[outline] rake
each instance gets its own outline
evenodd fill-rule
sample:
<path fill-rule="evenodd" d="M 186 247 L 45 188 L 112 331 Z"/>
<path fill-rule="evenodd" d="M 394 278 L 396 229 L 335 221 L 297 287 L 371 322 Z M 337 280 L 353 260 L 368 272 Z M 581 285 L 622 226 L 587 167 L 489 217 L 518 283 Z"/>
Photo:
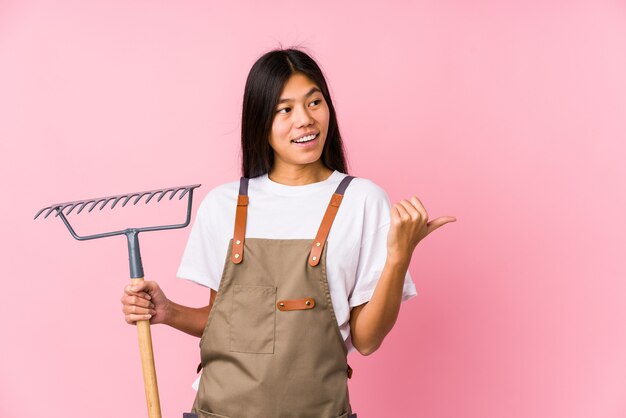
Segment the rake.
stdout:
<path fill-rule="evenodd" d="M 45 211 L 44 219 L 55 212 L 54 217 L 60 217 L 71 234 L 76 239 L 81 241 L 109 237 L 123 234 L 127 236 L 131 283 L 136 284 L 144 280 L 144 275 L 139 246 L 138 233 L 146 231 L 155 231 L 188 227 L 191 215 L 193 192 L 200 184 L 191 185 L 146 191 L 120 195 L 53 204 L 42 209 L 34 216 L 35 220 Z M 89 206 L 88 212 L 92 211 L 99 206 L 99 210 L 103 209 L 111 202 L 110 209 L 114 209 L 121 200 L 123 207 L 132 200 L 134 206 L 146 195 L 145 204 L 149 203 L 155 196 L 159 195 L 155 202 L 159 202 L 168 194 L 171 201 L 178 192 L 180 201 L 186 194 L 188 196 L 185 222 L 180 224 L 134 228 L 83 236 L 77 235 L 67 218 L 76 208 L 76 216 Z M 148 413 L 149 418 L 161 418 L 161 414 L 152 343 L 149 320 L 141 320 L 136 323 L 137 327 Z"/>

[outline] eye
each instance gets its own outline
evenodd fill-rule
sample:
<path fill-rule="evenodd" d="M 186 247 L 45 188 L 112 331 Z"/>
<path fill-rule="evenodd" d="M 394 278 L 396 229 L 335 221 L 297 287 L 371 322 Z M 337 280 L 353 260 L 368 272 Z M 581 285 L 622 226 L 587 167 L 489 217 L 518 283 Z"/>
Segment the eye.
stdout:
<path fill-rule="evenodd" d="M 321 99 L 317 99 L 313 101 L 312 100 L 311 105 L 317 104 L 316 103 L 318 104 L 321 103 Z"/>
<path fill-rule="evenodd" d="M 279 113 L 286 113 L 291 110 L 290 109 L 290 108 L 287 107 L 285 108 L 280 109 L 276 112 Z M 286 112 L 283 112 L 284 111 Z"/>

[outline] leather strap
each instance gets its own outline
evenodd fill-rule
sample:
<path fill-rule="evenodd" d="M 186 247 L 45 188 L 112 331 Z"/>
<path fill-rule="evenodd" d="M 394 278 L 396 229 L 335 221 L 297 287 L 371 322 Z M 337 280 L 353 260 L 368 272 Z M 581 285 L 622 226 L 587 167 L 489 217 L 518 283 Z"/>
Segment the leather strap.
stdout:
<path fill-rule="evenodd" d="M 347 186 L 356 177 L 347 175 L 340 183 L 331 198 L 313 244 L 309 257 L 309 264 L 314 267 L 319 263 L 321 254 L 331 227 L 340 205 Z M 249 179 L 241 176 L 239 192 L 237 203 L 231 261 L 236 264 L 240 264 L 243 259 L 245 231 L 246 226 L 248 199 L 248 185 Z"/>
<path fill-rule="evenodd" d="M 352 176 L 346 176 L 338 186 L 335 192 L 331 197 L 330 201 L 314 241 L 312 247 L 309 257 L 309 265 L 315 266 L 319 263 L 321 254 L 325 244 L 327 237 L 344 195 L 345 190 L 354 177 Z"/>
<path fill-rule="evenodd" d="M 287 300 L 282 300 L 277 302 L 277 306 L 280 311 L 302 310 L 307 309 L 312 309 L 315 305 L 315 300 L 312 298 L 303 298 L 299 299 Z"/>
<path fill-rule="evenodd" d="M 249 179 L 241 176 L 240 185 L 236 211 L 234 232 L 233 245 L 231 259 L 233 263 L 238 264 L 243 260 L 244 242 L 247 216 L 248 196 L 247 197 L 248 189 L 248 183 Z"/>

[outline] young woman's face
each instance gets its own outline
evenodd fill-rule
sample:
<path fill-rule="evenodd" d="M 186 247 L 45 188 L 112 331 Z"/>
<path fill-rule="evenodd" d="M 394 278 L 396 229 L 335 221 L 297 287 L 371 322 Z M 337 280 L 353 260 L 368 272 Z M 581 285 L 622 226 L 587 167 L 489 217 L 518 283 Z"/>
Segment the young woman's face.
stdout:
<path fill-rule="evenodd" d="M 326 138 L 329 121 L 329 108 L 318 86 L 303 74 L 295 73 L 286 82 L 281 93 L 275 114 L 269 139 L 270 146 L 274 149 L 275 164 L 286 165 L 299 165 L 312 163 L 320 159 Z M 293 140 L 304 140 L 305 142 L 298 143 Z"/>

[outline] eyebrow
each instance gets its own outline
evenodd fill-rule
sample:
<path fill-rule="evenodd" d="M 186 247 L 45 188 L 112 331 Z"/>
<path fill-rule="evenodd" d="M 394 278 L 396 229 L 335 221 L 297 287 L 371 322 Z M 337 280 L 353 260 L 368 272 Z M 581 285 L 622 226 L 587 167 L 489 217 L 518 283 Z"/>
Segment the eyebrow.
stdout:
<path fill-rule="evenodd" d="M 308 98 L 310 96 L 315 92 L 321 92 L 321 90 L 317 87 L 313 86 L 304 96 L 304 98 Z M 278 104 L 291 101 L 294 99 L 288 98 L 282 98 L 284 99 L 280 99 L 278 103 L 280 103 Z"/>

